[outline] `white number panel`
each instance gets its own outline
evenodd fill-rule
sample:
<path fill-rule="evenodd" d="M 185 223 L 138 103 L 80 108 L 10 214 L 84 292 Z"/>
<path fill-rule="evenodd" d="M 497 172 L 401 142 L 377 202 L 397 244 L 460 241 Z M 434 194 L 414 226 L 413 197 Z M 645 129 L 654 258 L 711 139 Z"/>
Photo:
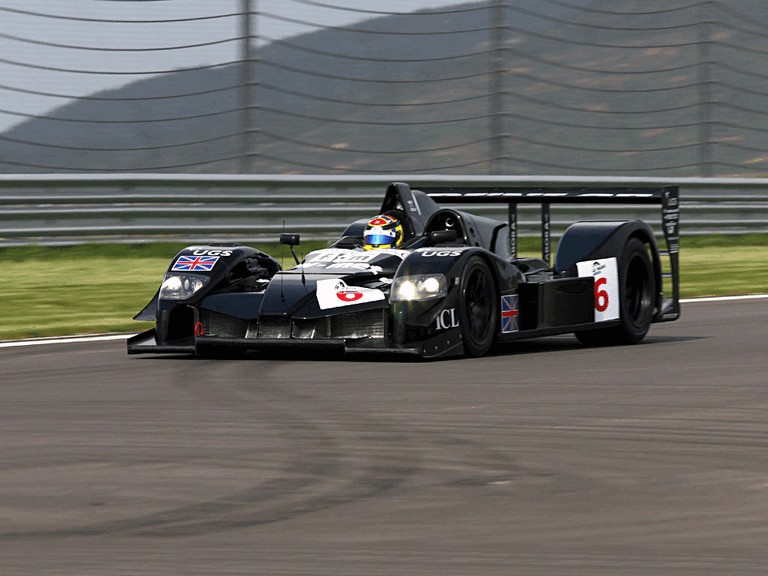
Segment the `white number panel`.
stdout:
<path fill-rule="evenodd" d="M 578 262 L 577 266 L 579 277 L 594 277 L 595 283 L 595 323 L 619 318 L 620 313 L 619 302 L 620 295 L 619 290 L 617 260 L 613 257 L 599 260 Z"/>
<path fill-rule="evenodd" d="M 341 307 L 350 305 L 384 300 L 385 296 L 380 290 L 362 287 L 352 286 L 348 286 L 342 279 L 327 279 L 318 281 L 316 295 L 320 309 L 323 310 Z"/>

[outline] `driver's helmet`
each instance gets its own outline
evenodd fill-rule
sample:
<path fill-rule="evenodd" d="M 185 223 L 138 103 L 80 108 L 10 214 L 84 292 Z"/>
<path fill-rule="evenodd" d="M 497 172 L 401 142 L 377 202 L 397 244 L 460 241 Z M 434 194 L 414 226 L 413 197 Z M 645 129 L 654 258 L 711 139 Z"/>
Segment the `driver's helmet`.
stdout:
<path fill-rule="evenodd" d="M 403 225 L 399 219 L 389 214 L 381 214 L 369 220 L 363 236 L 364 240 L 364 249 L 369 250 L 385 248 L 396 248 L 401 246 L 404 240 L 404 232 Z"/>

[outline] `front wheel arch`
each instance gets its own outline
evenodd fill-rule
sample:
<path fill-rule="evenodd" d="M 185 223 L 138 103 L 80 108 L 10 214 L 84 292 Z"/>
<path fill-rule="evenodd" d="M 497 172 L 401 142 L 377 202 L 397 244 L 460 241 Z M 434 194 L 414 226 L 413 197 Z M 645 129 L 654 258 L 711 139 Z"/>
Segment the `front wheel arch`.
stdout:
<path fill-rule="evenodd" d="M 477 357 L 485 355 L 491 348 L 495 340 L 497 330 L 499 301 L 497 288 L 491 268 L 485 259 L 478 255 L 473 255 L 467 261 L 462 270 L 459 287 L 460 291 L 459 296 L 460 326 L 464 348 L 467 355 Z"/>

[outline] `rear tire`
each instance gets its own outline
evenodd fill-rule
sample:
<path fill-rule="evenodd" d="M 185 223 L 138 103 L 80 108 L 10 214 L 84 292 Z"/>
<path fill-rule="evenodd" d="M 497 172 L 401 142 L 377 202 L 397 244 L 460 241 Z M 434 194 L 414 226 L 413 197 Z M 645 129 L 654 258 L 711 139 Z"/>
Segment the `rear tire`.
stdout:
<path fill-rule="evenodd" d="M 652 263 L 645 244 L 639 238 L 632 238 L 625 244 L 619 264 L 620 324 L 615 327 L 578 332 L 575 335 L 582 344 L 592 346 L 618 344 L 633 344 L 641 342 L 648 332 L 653 316 L 654 307 L 655 281 Z"/>
<path fill-rule="evenodd" d="M 496 336 L 496 323 L 498 319 L 498 308 L 499 304 L 492 273 L 484 260 L 477 256 L 473 256 L 468 261 L 463 271 L 461 279 L 460 310 L 461 331 L 465 351 L 467 355 L 477 357 L 485 355 L 490 349 Z"/>

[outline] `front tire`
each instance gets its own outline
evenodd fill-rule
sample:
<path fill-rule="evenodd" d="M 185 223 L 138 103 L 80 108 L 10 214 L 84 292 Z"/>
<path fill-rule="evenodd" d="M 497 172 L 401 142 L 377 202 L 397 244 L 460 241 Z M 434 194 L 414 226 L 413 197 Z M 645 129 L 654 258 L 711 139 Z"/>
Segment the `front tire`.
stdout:
<path fill-rule="evenodd" d="M 578 332 L 575 335 L 582 344 L 590 346 L 617 344 L 635 344 L 641 342 L 648 332 L 653 316 L 654 307 L 655 281 L 652 263 L 645 244 L 639 238 L 631 238 L 624 246 L 619 266 L 620 324 L 615 327 Z"/>
<path fill-rule="evenodd" d="M 487 264 L 481 257 L 474 256 L 469 259 L 463 271 L 461 279 L 460 310 L 461 331 L 465 351 L 467 355 L 477 357 L 485 355 L 490 349 L 494 341 L 496 333 L 496 324 L 498 317 L 498 299 L 492 274 Z"/>

